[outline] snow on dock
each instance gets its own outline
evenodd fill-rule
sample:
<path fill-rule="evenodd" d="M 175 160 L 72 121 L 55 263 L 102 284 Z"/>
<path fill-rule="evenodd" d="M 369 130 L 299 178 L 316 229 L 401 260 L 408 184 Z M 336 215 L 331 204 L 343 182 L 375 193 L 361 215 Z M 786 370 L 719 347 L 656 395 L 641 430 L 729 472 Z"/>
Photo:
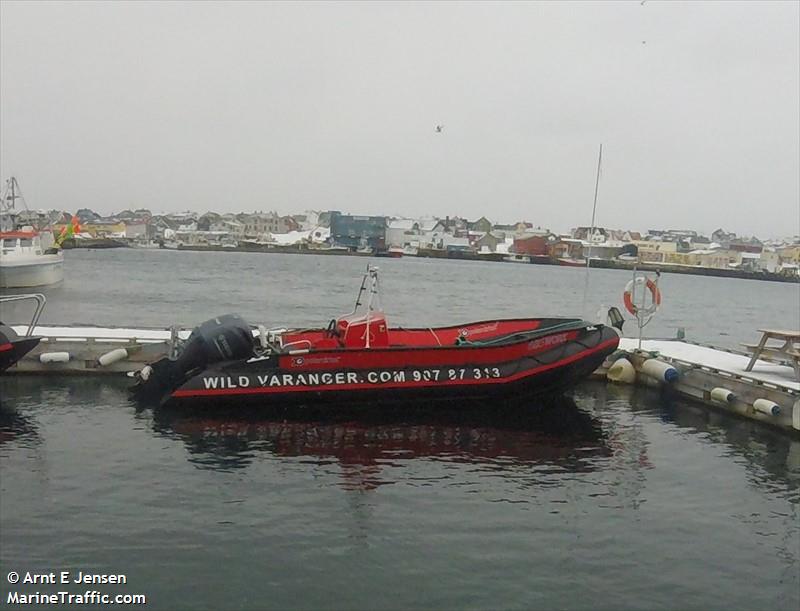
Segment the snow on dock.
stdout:
<path fill-rule="evenodd" d="M 30 334 L 52 340 L 85 342 L 90 339 L 95 340 L 121 341 L 128 342 L 132 340 L 142 343 L 165 342 L 171 339 L 171 329 L 108 327 L 84 326 L 80 327 L 72 326 L 57 326 L 37 325 Z M 11 327 L 18 335 L 25 335 L 28 330 L 28 325 L 15 325 Z M 192 331 L 183 329 L 179 334 L 180 339 L 186 339 Z"/>
<path fill-rule="evenodd" d="M 669 359 L 700 366 L 721 372 L 800 392 L 800 381 L 796 380 L 792 367 L 757 359 L 752 371 L 744 371 L 750 360 L 750 355 L 677 340 L 642 340 L 642 350 L 649 352 L 656 352 Z M 638 339 L 621 338 L 619 348 L 631 353 L 638 348 Z"/>

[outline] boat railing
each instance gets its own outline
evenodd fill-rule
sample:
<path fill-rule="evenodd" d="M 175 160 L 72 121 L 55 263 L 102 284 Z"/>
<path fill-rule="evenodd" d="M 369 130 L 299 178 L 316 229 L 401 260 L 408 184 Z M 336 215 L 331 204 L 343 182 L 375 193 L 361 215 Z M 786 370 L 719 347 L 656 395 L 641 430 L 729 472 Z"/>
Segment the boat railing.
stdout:
<path fill-rule="evenodd" d="M 307 351 L 311 349 L 313 345 L 311 341 L 306 339 L 294 341 L 282 345 L 282 349 L 284 352 L 293 353 L 296 351 L 301 350 Z"/>
<path fill-rule="evenodd" d="M 42 294 L 23 294 L 19 295 L 0 296 L 0 304 L 13 302 L 30 300 L 36 302 L 36 306 L 30 323 L 24 337 L 30 337 L 32 335 L 41 315 L 46 303 L 46 297 Z"/>

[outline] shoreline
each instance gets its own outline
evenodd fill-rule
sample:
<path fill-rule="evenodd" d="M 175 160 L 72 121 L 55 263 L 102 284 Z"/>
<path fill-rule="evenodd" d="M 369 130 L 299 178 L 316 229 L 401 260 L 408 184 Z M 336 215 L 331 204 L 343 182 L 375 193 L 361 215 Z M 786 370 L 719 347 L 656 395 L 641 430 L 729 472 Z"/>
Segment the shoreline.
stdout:
<path fill-rule="evenodd" d="M 800 284 L 800 278 L 765 272 L 751 272 L 710 268 L 703 268 L 666 264 L 645 263 L 635 263 L 637 269 L 643 271 L 694 275 L 791 283 Z M 219 246 L 181 245 L 176 250 L 202 252 L 242 252 L 272 254 L 288 254 L 334 256 L 347 256 L 392 258 L 385 254 L 362 253 L 343 250 L 312 249 L 293 246 L 257 247 L 225 247 Z M 417 255 L 403 255 L 414 258 L 428 258 L 505 263 L 517 265 L 552 265 L 562 267 L 577 267 L 558 264 L 557 260 L 539 258 L 527 263 L 505 261 L 506 254 L 498 253 L 479 254 L 469 252 L 420 249 Z M 590 268 L 633 271 L 634 263 L 599 259 L 591 259 Z"/>
<path fill-rule="evenodd" d="M 590 268 L 633 271 L 634 267 L 642 271 L 693 275 L 790 283 L 800 284 L 800 276 L 788 276 L 767 272 L 744 271 L 732 269 L 723 269 L 643 262 L 636 263 L 593 258 L 590 264 Z M 179 245 L 176 249 L 158 248 L 153 250 L 175 250 L 201 252 L 239 252 L 273 254 L 286 254 L 332 256 L 345 256 L 393 258 L 386 253 L 375 254 L 338 249 L 305 248 L 301 245 L 287 246 L 273 246 L 249 244 L 232 247 L 214 245 Z M 559 263 L 557 259 L 545 257 L 533 257 L 529 263 L 505 261 L 506 253 L 490 253 L 482 254 L 460 251 L 448 251 L 436 249 L 420 249 L 416 255 L 402 255 L 406 257 L 509 263 L 520 265 L 552 265 L 561 267 L 584 268 L 584 265 L 566 265 Z M 65 250 L 72 249 L 91 249 L 136 248 L 117 240 L 108 241 L 95 239 L 83 244 L 77 241 L 64 246 Z"/>

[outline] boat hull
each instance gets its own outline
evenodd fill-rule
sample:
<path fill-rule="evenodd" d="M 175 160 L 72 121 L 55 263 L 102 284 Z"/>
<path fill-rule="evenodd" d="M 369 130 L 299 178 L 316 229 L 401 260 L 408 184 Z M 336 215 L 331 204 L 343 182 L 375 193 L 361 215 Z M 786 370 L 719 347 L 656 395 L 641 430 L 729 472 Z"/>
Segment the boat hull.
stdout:
<path fill-rule="evenodd" d="M 20 336 L 11 328 L 0 323 L 0 372 L 4 371 L 17 362 L 26 354 L 35 348 L 39 342 L 41 338 Z"/>
<path fill-rule="evenodd" d="M 229 403 L 247 400 L 265 405 L 330 402 L 392 403 L 423 400 L 446 400 L 466 397 L 479 399 L 508 396 L 524 393 L 528 395 L 560 393 L 590 375 L 618 345 L 619 337 L 613 329 L 604 326 L 588 327 L 498 346 L 445 346 L 438 348 L 381 349 L 364 351 L 338 350 L 276 355 L 245 361 L 220 363 L 191 378 L 166 397 L 168 403 Z"/>
<path fill-rule="evenodd" d="M 55 255 L 42 255 L 35 257 L 35 260 L 26 259 L 14 261 L 12 257 L 4 257 L 0 262 L 0 288 L 24 288 L 51 285 L 62 281 L 64 277 L 63 264 L 63 254 L 59 253 Z"/>
<path fill-rule="evenodd" d="M 586 260 L 581 259 L 561 258 L 557 258 L 558 265 L 570 267 L 586 267 Z"/>

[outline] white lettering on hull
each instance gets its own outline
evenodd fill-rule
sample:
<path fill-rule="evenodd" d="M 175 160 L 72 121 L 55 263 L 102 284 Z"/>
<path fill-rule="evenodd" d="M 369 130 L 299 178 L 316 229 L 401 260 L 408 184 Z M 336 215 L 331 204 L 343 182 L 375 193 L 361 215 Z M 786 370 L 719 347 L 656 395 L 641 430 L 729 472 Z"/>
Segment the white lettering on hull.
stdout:
<path fill-rule="evenodd" d="M 230 376 L 209 376 L 202 379 L 203 388 L 207 390 L 224 390 L 255 387 L 266 388 L 295 388 L 312 389 L 323 386 L 357 386 L 361 385 L 380 386 L 388 385 L 395 386 L 409 382 L 426 385 L 435 385 L 446 382 L 494 379 L 506 377 L 512 372 L 504 373 L 499 367 L 464 367 L 460 368 L 442 368 L 325 372 L 303 372 L 291 373 L 281 372 L 261 374 Z"/>

